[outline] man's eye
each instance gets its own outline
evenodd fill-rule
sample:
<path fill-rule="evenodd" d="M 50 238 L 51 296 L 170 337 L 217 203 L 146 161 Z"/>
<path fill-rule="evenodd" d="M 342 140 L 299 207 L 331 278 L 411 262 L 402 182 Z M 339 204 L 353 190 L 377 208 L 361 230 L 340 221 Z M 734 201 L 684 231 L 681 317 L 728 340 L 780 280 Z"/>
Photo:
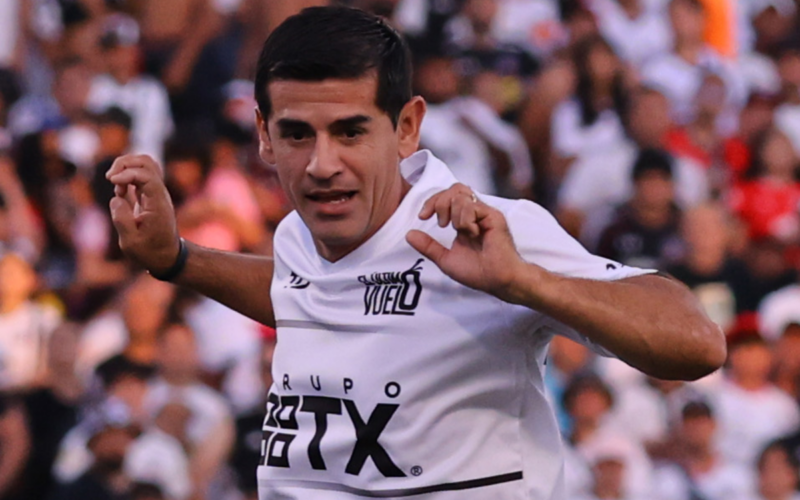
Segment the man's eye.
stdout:
<path fill-rule="evenodd" d="M 363 131 L 358 129 L 349 129 L 344 132 L 345 137 L 349 139 L 354 139 L 363 134 Z"/>
<path fill-rule="evenodd" d="M 303 132 L 301 132 L 297 131 L 299 132 L 294 132 L 290 134 L 290 138 L 295 141 L 300 141 L 306 138 L 306 134 Z"/>

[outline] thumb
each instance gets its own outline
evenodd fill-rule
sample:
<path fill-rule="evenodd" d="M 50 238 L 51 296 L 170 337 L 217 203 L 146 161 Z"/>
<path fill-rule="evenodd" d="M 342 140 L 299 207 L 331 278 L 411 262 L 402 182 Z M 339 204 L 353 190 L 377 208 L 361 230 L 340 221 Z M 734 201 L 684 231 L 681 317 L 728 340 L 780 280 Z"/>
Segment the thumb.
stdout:
<path fill-rule="evenodd" d="M 415 249 L 423 255 L 432 261 L 438 266 L 441 261 L 449 251 L 442 245 L 426 233 L 418 230 L 412 230 L 407 233 L 406 238 L 407 242 Z"/>
<path fill-rule="evenodd" d="M 132 207 L 128 201 L 121 197 L 115 195 L 109 203 L 112 221 L 121 239 L 124 240 L 131 237 L 136 229 L 136 223 Z"/>

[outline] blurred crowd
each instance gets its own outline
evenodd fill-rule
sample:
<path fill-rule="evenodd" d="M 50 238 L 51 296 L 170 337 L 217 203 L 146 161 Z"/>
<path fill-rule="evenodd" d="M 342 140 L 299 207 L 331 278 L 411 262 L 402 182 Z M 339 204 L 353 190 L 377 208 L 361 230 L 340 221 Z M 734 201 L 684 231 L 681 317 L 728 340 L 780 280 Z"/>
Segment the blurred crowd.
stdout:
<path fill-rule="evenodd" d="M 566 443 L 569 500 L 799 500 L 800 464 L 800 18 L 797 0 L 353 0 L 337 2 L 384 15 L 409 40 L 415 63 L 414 89 L 429 102 L 420 140 L 476 191 L 538 201 L 590 250 L 628 265 L 657 269 L 684 281 L 727 335 L 730 356 L 723 370 L 693 384 L 656 380 L 563 338 L 553 341 L 545 377 Z M 261 431 L 276 333 L 210 300 L 155 280 L 122 258 L 107 210 L 114 189 L 103 177 L 114 158 L 125 153 L 149 154 L 159 160 L 175 204 L 181 235 L 194 242 L 219 249 L 270 254 L 273 231 L 289 208 L 272 169 L 257 158 L 252 78 L 259 47 L 274 25 L 303 7 L 330 3 L 323 0 L 0 0 L 0 500 L 254 500 Z"/>

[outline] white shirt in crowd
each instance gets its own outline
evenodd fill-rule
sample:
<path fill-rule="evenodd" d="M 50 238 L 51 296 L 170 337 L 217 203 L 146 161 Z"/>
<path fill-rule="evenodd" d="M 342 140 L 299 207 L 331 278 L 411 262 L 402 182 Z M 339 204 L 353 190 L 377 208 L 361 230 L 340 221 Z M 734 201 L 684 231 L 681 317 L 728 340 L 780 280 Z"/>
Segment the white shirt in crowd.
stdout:
<path fill-rule="evenodd" d="M 7 68 L 12 64 L 17 48 L 17 41 L 19 36 L 20 26 L 20 0 L 4 0 L 0 5 L 0 68 Z"/>
<path fill-rule="evenodd" d="M 665 10 L 665 2 L 661 0 L 640 0 L 641 6 L 641 13 L 637 18 L 631 18 L 617 1 L 611 0 L 592 0 L 586 4 L 590 10 L 595 14 L 601 34 L 612 46 L 619 57 L 636 67 L 640 66 L 655 57 L 670 51 L 673 45 L 673 36 Z"/>
<path fill-rule="evenodd" d="M 792 143 L 797 155 L 800 156 L 800 104 L 791 105 L 787 103 L 780 106 L 775 110 L 774 120 L 775 124 L 789 139 Z"/>
<path fill-rule="evenodd" d="M 661 500 L 691 500 L 700 496 L 706 500 L 731 500 L 739 498 L 743 495 L 751 494 L 754 490 L 756 477 L 752 469 L 724 461 L 721 456 L 711 469 L 699 475 L 690 478 L 688 473 L 678 466 L 673 464 L 657 467 L 654 476 L 656 489 L 654 498 Z"/>
<path fill-rule="evenodd" d="M 8 390 L 17 389 L 23 389 L 31 386 L 46 367 L 47 344 L 51 334 L 61 321 L 59 312 L 51 307 L 31 302 L 27 302 L 12 312 L 0 314 L 0 388 Z"/>
<path fill-rule="evenodd" d="M 165 142 L 173 132 L 173 124 L 168 96 L 163 84 L 149 76 L 139 76 L 122 85 L 109 75 L 104 74 L 93 77 L 87 101 L 87 108 L 93 112 L 100 113 L 115 106 L 127 112 L 132 117 L 131 145 L 130 152 L 134 154 L 148 154 L 160 161 L 163 159 L 163 148 Z"/>
<path fill-rule="evenodd" d="M 401 163 L 401 171 L 412 187 L 390 219 L 366 242 L 336 262 L 328 262 L 316 252 L 310 233 L 295 211 L 282 221 L 275 235 L 275 271 L 271 290 L 276 316 L 278 341 L 273 362 L 274 379 L 265 420 L 262 465 L 257 469 L 261 498 L 338 500 L 423 493 L 431 500 L 518 499 L 540 500 L 564 497 L 563 446 L 554 414 L 545 397 L 543 374 L 547 345 L 554 334 L 564 334 L 606 352 L 567 327 L 530 309 L 505 302 L 454 282 L 407 244 L 405 234 L 412 228 L 423 230 L 448 247 L 457 235 L 452 227 L 440 228 L 434 220 L 422 221 L 417 217 L 424 200 L 457 181 L 448 168 L 428 151 L 421 151 Z M 543 208 L 529 201 L 503 199 L 482 195 L 484 201 L 504 212 L 519 253 L 526 259 L 560 274 L 603 280 L 619 279 L 647 273 L 591 255 L 570 237 Z"/>
<path fill-rule="evenodd" d="M 754 467 L 758 455 L 766 444 L 772 440 L 792 433 L 800 423 L 800 411 L 795 401 L 783 391 L 771 385 L 756 391 L 749 391 L 741 388 L 730 381 L 725 379 L 709 397 L 718 423 L 718 434 L 717 439 L 718 447 L 724 459 L 732 463 L 747 467 Z"/>
<path fill-rule="evenodd" d="M 561 103 L 554 110 L 551 122 L 552 145 L 555 152 L 563 158 L 575 157 L 580 158 L 591 157 L 611 146 L 624 143 L 626 135 L 620 117 L 614 110 L 604 110 L 598 116 L 595 122 L 590 125 L 584 125 L 582 121 L 580 104 L 575 98 Z"/>
<path fill-rule="evenodd" d="M 800 324 L 800 285 L 790 285 L 769 294 L 760 302 L 758 311 L 759 331 L 767 340 L 774 341 L 781 337 L 786 327 L 793 323 Z"/>
<path fill-rule="evenodd" d="M 724 81 L 727 95 L 727 108 L 720 117 L 720 125 L 725 133 L 734 131 L 738 121 L 738 113 L 747 98 L 747 87 L 732 62 L 724 60 L 709 46 L 700 53 L 697 64 L 693 64 L 672 52 L 661 55 L 643 66 L 641 70 L 641 79 L 643 83 L 660 91 L 669 99 L 673 117 L 678 124 L 688 124 L 694 117 L 694 99 L 703 82 L 706 73 L 714 73 Z"/>
<path fill-rule="evenodd" d="M 421 143 L 445 161 L 458 180 L 478 192 L 489 194 L 499 194 L 494 179 L 494 165 L 489 146 L 496 148 L 507 155 L 511 163 L 510 183 L 517 191 L 522 192 L 530 186 L 533 176 L 533 170 L 527 145 L 518 128 L 502 120 L 488 105 L 475 97 L 460 97 L 438 105 L 429 105 L 421 127 Z"/>
<path fill-rule="evenodd" d="M 176 403 L 181 404 L 191 411 L 191 416 L 187 424 L 186 433 L 188 440 L 194 445 L 200 444 L 222 425 L 223 423 L 232 419 L 231 411 L 227 402 L 222 395 L 204 384 L 196 383 L 186 386 L 174 386 L 161 379 L 157 379 L 149 385 L 144 404 L 149 414 L 154 417 L 169 403 Z"/>
<path fill-rule="evenodd" d="M 192 491 L 189 461 L 181 443 L 174 437 L 153 426 L 137 437 L 126 452 L 123 467 L 125 474 L 134 481 L 145 482 L 159 486 L 169 500 L 183 500 L 189 497 Z"/>

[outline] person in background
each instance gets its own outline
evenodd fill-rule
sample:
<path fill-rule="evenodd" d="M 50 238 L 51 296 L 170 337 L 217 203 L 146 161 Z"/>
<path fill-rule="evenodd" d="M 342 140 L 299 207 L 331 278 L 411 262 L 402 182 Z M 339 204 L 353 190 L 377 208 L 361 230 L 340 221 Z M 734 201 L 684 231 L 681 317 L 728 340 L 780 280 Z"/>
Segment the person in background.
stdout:
<path fill-rule="evenodd" d="M 49 355 L 47 359 L 49 368 L 45 383 L 39 388 L 26 394 L 23 399 L 26 421 L 31 437 L 31 455 L 27 462 L 22 484 L 14 500 L 46 500 L 55 483 L 52 472 L 61 441 L 78 422 L 79 414 L 85 401 L 86 390 L 82 380 L 78 378 L 75 370 L 78 336 L 80 329 L 79 323 L 64 322 L 52 333 L 48 346 Z"/>
<path fill-rule="evenodd" d="M 99 114 L 113 107 L 119 107 L 129 114 L 132 121 L 130 149 L 132 153 L 153 155 L 158 158 L 163 158 L 164 144 L 173 131 L 174 127 L 167 93 L 162 82 L 140 72 L 140 29 L 135 19 L 123 14 L 115 13 L 104 17 L 102 24 L 102 34 L 99 42 L 102 49 L 105 71 L 92 79 L 91 86 L 87 96 L 86 107 L 89 111 Z"/>
<path fill-rule="evenodd" d="M 769 346 L 752 325 L 743 324 L 729 335 L 729 353 L 724 380 L 710 396 L 709 401 L 718 421 L 718 445 L 724 461 L 748 468 L 755 464 L 760 449 L 772 440 L 787 435 L 800 425 L 800 411 L 796 402 L 788 395 L 775 386 L 770 380 L 773 356 Z"/>
<path fill-rule="evenodd" d="M 194 490 L 198 498 L 210 500 L 209 493 L 232 449 L 235 437 L 234 421 L 227 403 L 222 396 L 199 380 L 199 365 L 194 334 L 185 324 L 178 322 L 169 322 L 159 330 L 158 349 L 158 374 L 149 387 L 144 401 L 152 415 L 157 415 L 167 404 L 176 403 L 188 408 L 189 414 L 185 429 L 185 444 L 189 461 L 189 473 Z"/>
<path fill-rule="evenodd" d="M 663 150 L 650 150 L 646 149 L 641 151 L 633 167 L 632 176 L 634 191 L 631 199 L 618 209 L 616 218 L 601 234 L 597 249 L 598 254 L 626 265 L 648 268 L 663 269 L 679 258 L 681 247 L 678 236 L 678 229 L 680 221 L 680 212 L 675 202 L 673 171 L 674 159 Z"/>
<path fill-rule="evenodd" d="M 666 271 L 692 289 L 711 318 L 725 330 L 733 326 L 736 316 L 736 298 L 742 287 L 748 284 L 739 278 L 744 275 L 742 263 L 732 257 L 731 246 L 734 229 L 730 215 L 721 203 L 708 203 L 690 209 L 683 213 L 680 230 L 685 249 L 683 256 L 679 261 L 667 266 Z"/>
<path fill-rule="evenodd" d="M 662 461 L 656 469 L 657 498 L 664 500 L 690 500 L 694 498 L 702 498 L 706 500 L 729 500 L 753 489 L 754 475 L 749 468 L 729 462 L 720 453 L 715 440 L 717 432 L 717 423 L 714 413 L 707 403 L 700 400 L 690 402 L 682 408 L 680 423 L 671 439 L 672 443 L 672 454 L 669 461 Z"/>
<path fill-rule="evenodd" d="M 747 228 L 750 239 L 773 238 L 785 243 L 794 242 L 800 235 L 800 182 L 797 178 L 800 174 L 798 158 L 788 138 L 777 128 L 770 128 L 760 135 L 754 144 L 753 159 L 744 181 L 733 187 L 730 194 L 730 206 Z"/>
<path fill-rule="evenodd" d="M 17 399 L 4 391 L 0 395 L 0 451 L 0 498 L 14 500 L 27 500 L 26 497 L 18 496 L 21 478 L 31 451 L 31 434 L 26 422 L 26 412 Z"/>
<path fill-rule="evenodd" d="M 798 481 L 800 477 L 800 462 L 780 443 L 772 442 L 765 446 L 758 457 L 757 464 L 758 477 L 757 482 L 757 490 L 755 494 L 742 496 L 743 500 L 800 500 L 800 494 L 797 490 Z"/>
<path fill-rule="evenodd" d="M 645 149 L 664 149 L 666 135 L 675 125 L 670 117 L 668 100 L 661 92 L 649 87 L 641 86 L 631 93 L 629 111 L 625 119 L 627 134 L 631 138 L 618 145 L 613 145 L 592 156 L 574 161 L 558 191 L 558 201 L 555 212 L 559 220 L 569 232 L 579 238 L 589 248 L 596 248 L 600 231 L 610 223 L 616 207 L 628 200 L 632 194 L 631 171 L 640 152 Z M 698 164 L 688 158 L 676 157 L 674 165 L 675 200 L 681 208 L 685 209 L 706 201 L 709 196 L 707 172 Z"/>
<path fill-rule="evenodd" d="M 38 278 L 32 266 L 20 256 L 12 253 L 0 254 L 0 387 L 5 390 L 24 391 L 35 389 L 46 381 L 48 368 L 47 357 L 48 344 L 51 334 L 61 321 L 61 313 L 51 305 L 35 302 L 34 297 L 38 284 Z"/>
<path fill-rule="evenodd" d="M 624 467 L 627 471 L 625 475 L 623 490 L 625 494 L 634 496 L 647 494 L 652 488 L 652 465 L 642 445 L 634 440 L 628 438 L 612 419 L 612 410 L 614 403 L 614 397 L 609 386 L 600 378 L 591 373 L 574 377 L 564 392 L 563 405 L 571 418 L 572 424 L 569 442 L 583 462 L 591 467 L 596 457 L 608 446 L 613 446 L 624 458 Z M 568 462 L 568 466 L 575 467 L 576 464 Z"/>
<path fill-rule="evenodd" d="M 131 485 L 130 478 L 124 474 L 123 465 L 125 456 L 140 430 L 129 422 L 125 416 L 111 411 L 101 411 L 86 423 L 89 438 L 87 446 L 92 458 L 91 467 L 75 480 L 56 486 L 48 500 L 71 500 L 79 498 L 86 500 L 126 500 Z"/>
<path fill-rule="evenodd" d="M 626 79 L 624 67 L 609 44 L 598 35 L 586 39 L 575 46 L 573 53 L 573 63 L 576 74 L 575 96 L 556 107 L 553 114 L 551 127 L 553 151 L 557 157 L 567 162 L 584 157 L 591 157 L 610 145 L 619 144 L 625 140 L 625 130 L 623 126 L 623 120 L 627 112 L 628 83 Z"/>
<path fill-rule="evenodd" d="M 236 439 L 233 451 L 229 460 L 230 465 L 236 475 L 237 487 L 247 500 L 257 500 L 257 481 L 253 471 L 257 466 L 261 457 L 261 444 L 262 430 L 264 418 L 263 407 L 268 403 L 264 397 L 263 404 L 255 406 L 251 411 L 239 415 L 236 419 Z M 272 371 L 272 358 L 277 340 L 274 330 L 264 327 L 264 342 L 262 346 L 260 371 L 263 385 L 267 389 L 273 385 Z M 262 394 L 267 394 L 266 390 Z"/>

